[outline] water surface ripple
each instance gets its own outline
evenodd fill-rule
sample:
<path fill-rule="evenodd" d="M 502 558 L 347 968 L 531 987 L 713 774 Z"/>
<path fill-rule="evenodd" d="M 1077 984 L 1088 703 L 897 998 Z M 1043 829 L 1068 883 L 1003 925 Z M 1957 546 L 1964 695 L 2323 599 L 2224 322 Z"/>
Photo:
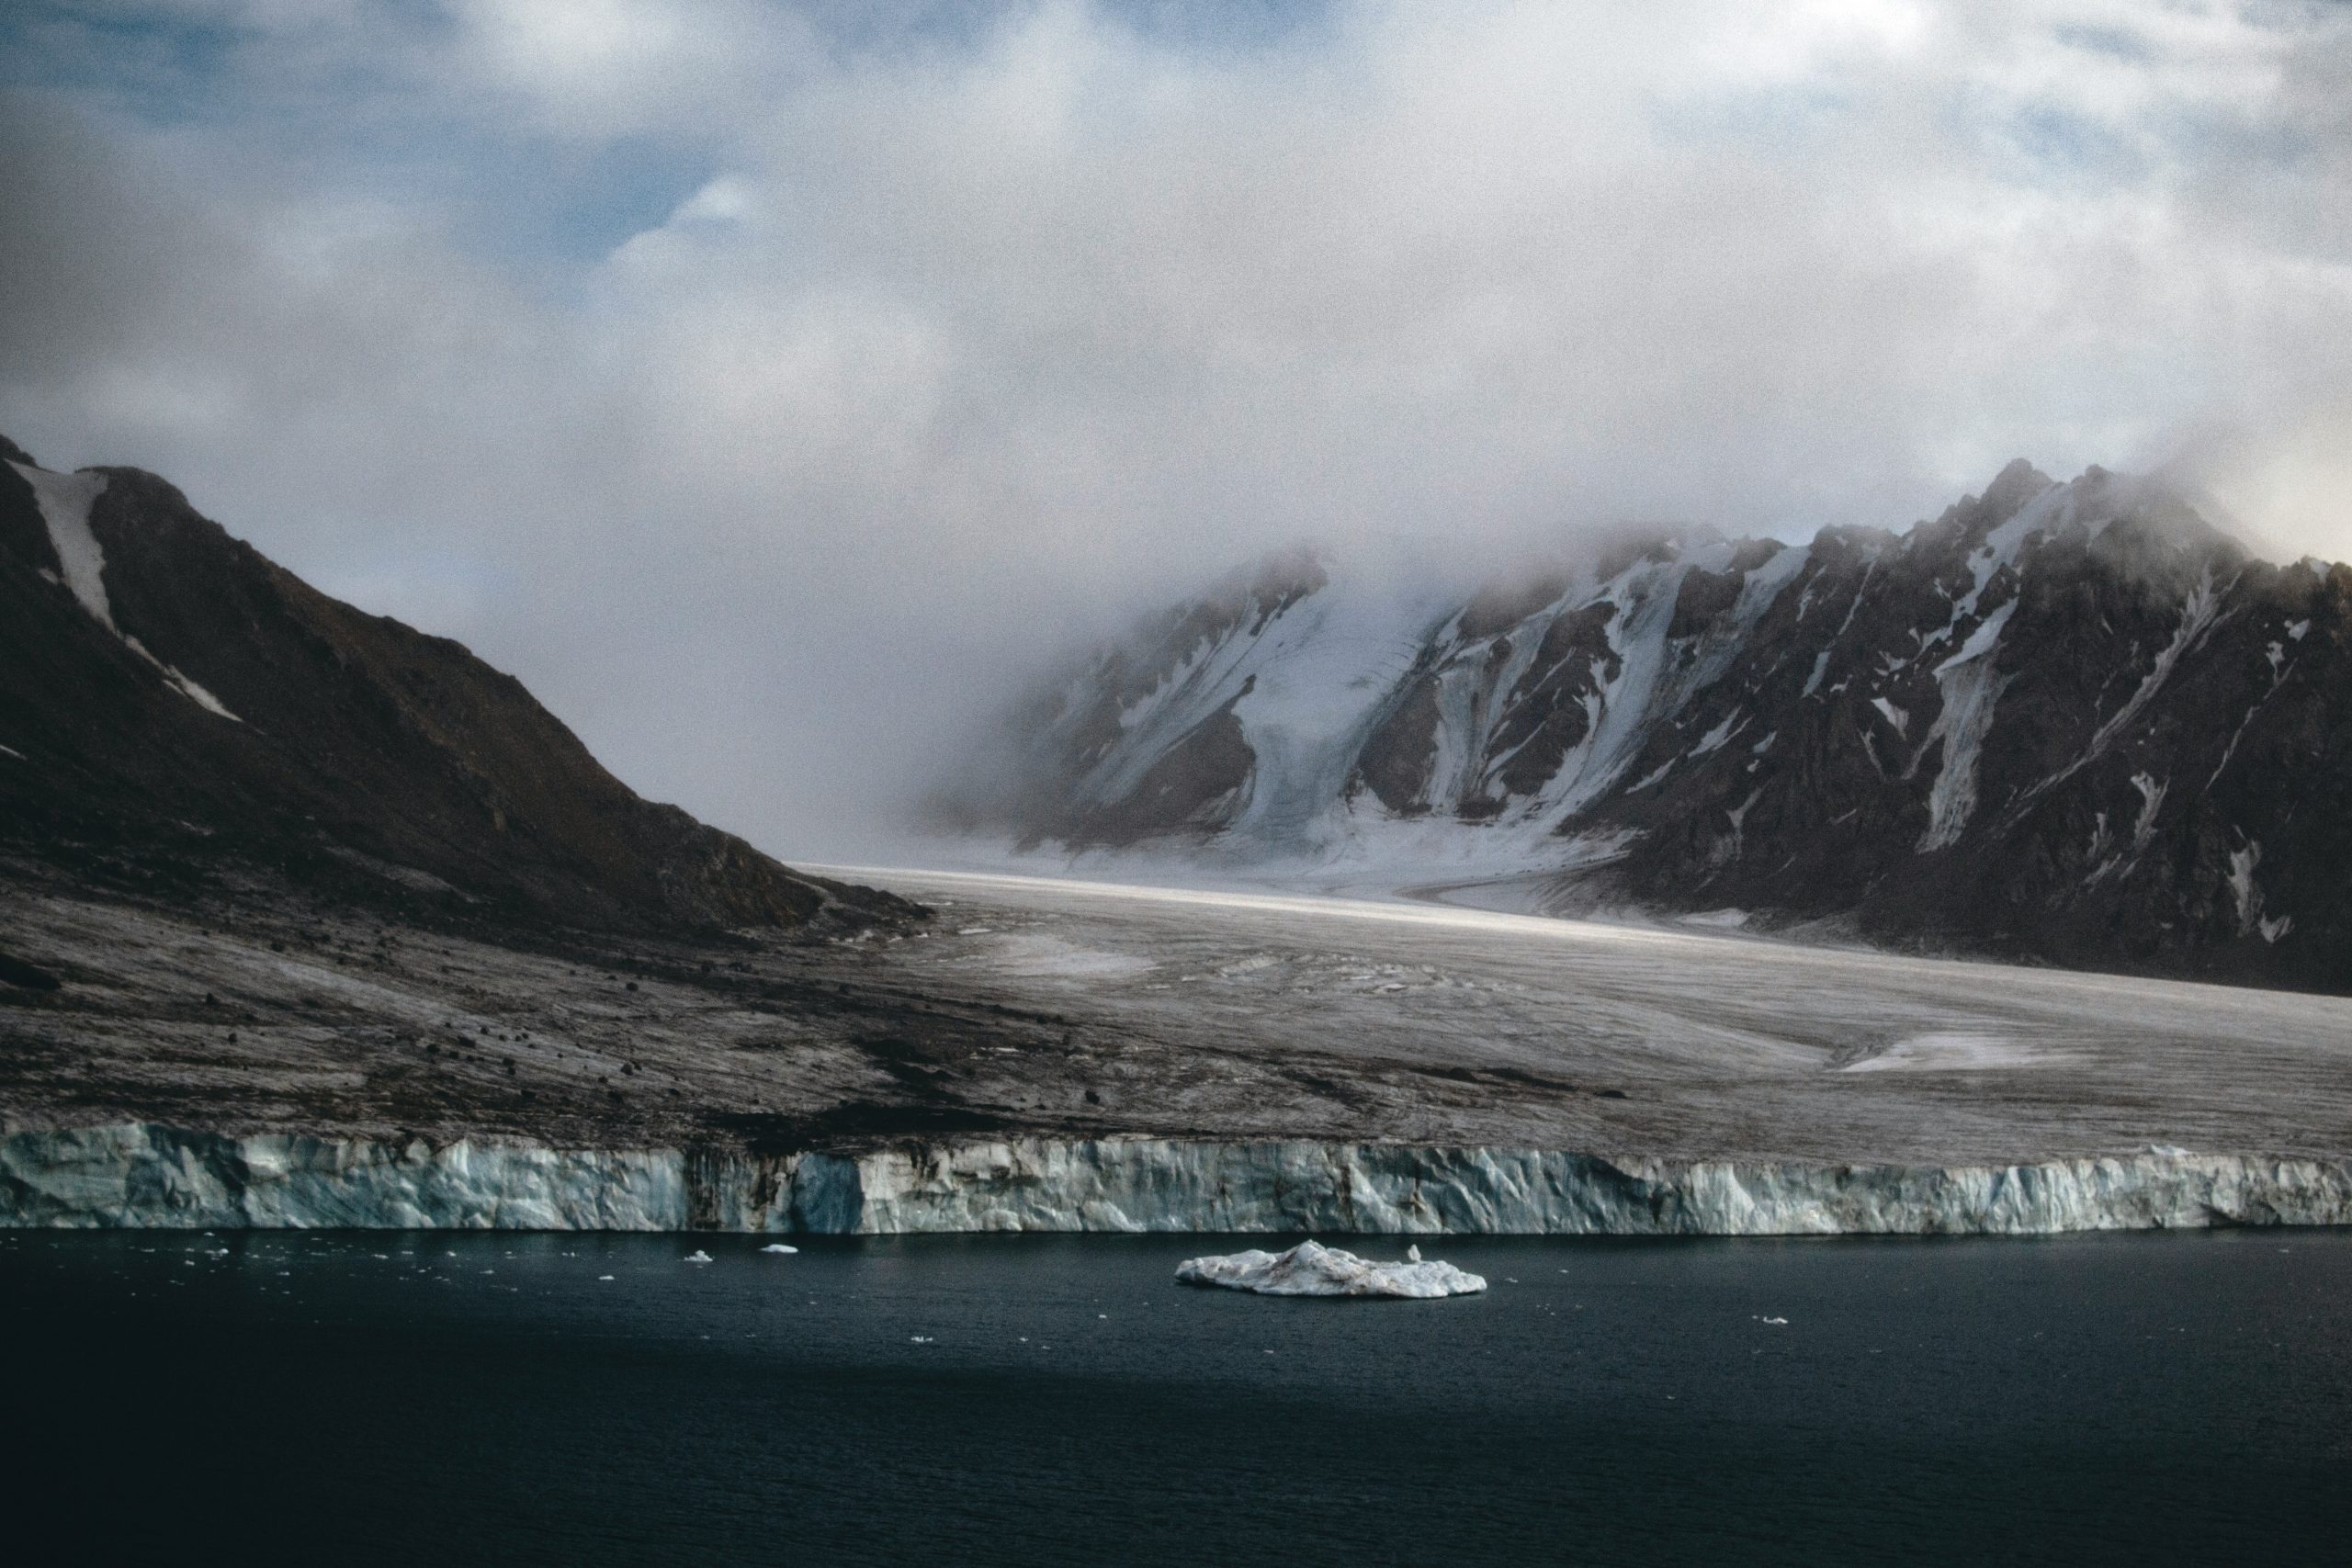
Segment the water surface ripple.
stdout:
<path fill-rule="evenodd" d="M 195 1546 L 269 1560 L 604 1562 L 2336 1562 L 2352 1518 L 2352 1236 L 2318 1231 L 2014 1240 L 1451 1240 L 1430 1251 L 1489 1278 L 1489 1294 L 1430 1303 L 1285 1301 L 1180 1289 L 1170 1271 L 1218 1237 L 1037 1236 L 815 1240 L 781 1258 L 749 1235 L 0 1234 L 0 1304 L 16 1392 L 6 1511 L 18 1541 L 65 1533 L 82 1560 Z"/>

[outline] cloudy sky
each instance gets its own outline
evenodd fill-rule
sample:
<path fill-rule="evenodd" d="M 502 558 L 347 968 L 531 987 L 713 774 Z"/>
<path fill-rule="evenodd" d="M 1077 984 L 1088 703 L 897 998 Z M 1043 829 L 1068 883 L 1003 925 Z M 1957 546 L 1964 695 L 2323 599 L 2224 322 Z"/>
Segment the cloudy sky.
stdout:
<path fill-rule="evenodd" d="M 18 0 L 0 11 L 0 427 L 53 466 L 130 461 L 170 476 L 208 513 L 329 591 L 462 640 L 522 677 L 626 779 L 794 855 L 865 852 L 888 811 L 1030 658 L 1148 599 L 1290 539 L 1433 541 L 1469 559 L 1629 519 L 1800 536 L 1826 522 L 1905 525 L 2024 454 L 2053 472 L 2154 466 L 2187 450 L 2267 547 L 2352 557 L 2352 7 L 2307 4 L 2002 3 L 1624 4 L 754 4 L 741 0 L 218 0 L 63 5 Z"/>

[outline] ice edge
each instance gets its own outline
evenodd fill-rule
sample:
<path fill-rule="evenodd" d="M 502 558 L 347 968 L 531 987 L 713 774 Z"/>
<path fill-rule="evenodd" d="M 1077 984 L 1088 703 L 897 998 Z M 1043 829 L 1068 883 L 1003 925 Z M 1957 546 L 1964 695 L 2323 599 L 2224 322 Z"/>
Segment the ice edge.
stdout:
<path fill-rule="evenodd" d="M 20 1130 L 0 1138 L 0 1225 L 68 1227 L 321 1227 L 898 1234 L 987 1231 L 1723 1235 L 1872 1234 L 2034 1235 L 2080 1231 L 2352 1224 L 2352 1159 L 2193 1153 L 2174 1149 L 1985 1166 L 1624 1160 L 1559 1151 L 1292 1142 L 1023 1139 L 899 1146 L 862 1154 L 763 1155 L 708 1149 L 564 1150 L 522 1141 L 397 1142 L 277 1134 L 234 1136 L 131 1122 L 67 1130 Z"/>

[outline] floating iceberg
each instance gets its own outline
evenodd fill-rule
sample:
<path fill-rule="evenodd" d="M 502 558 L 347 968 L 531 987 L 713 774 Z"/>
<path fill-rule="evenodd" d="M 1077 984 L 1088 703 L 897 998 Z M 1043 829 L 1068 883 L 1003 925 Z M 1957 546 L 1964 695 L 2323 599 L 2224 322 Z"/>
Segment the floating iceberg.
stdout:
<path fill-rule="evenodd" d="M 779 1243 L 764 1246 L 758 1250 L 763 1254 L 780 1255 L 795 1255 L 800 1250 L 795 1247 Z"/>
<path fill-rule="evenodd" d="M 1442 1261 L 1420 1261 L 1416 1247 L 1410 1261 L 1375 1262 L 1307 1240 L 1279 1255 L 1253 1249 L 1227 1256 L 1197 1258 L 1182 1263 L 1175 1273 L 1179 1282 L 1272 1294 L 1351 1297 L 1436 1298 L 1485 1292 L 1487 1281 Z"/>
<path fill-rule="evenodd" d="M 708 1264 L 714 1261 L 714 1258 L 705 1250 L 699 1248 L 684 1257 L 683 1261 L 692 1264 Z"/>

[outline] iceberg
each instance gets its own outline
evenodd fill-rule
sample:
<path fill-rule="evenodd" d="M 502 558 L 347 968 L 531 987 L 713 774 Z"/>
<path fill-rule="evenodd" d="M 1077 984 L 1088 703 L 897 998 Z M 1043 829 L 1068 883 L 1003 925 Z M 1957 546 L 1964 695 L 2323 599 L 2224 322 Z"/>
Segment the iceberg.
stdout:
<path fill-rule="evenodd" d="M 1327 1248 L 1310 1239 L 1277 1255 L 1254 1248 L 1232 1255 L 1201 1257 L 1185 1261 L 1175 1272 L 1180 1283 L 1288 1296 L 1430 1299 L 1485 1292 L 1487 1280 L 1442 1261 L 1420 1261 L 1417 1247 L 1407 1262 L 1375 1262 L 1337 1248 Z"/>

